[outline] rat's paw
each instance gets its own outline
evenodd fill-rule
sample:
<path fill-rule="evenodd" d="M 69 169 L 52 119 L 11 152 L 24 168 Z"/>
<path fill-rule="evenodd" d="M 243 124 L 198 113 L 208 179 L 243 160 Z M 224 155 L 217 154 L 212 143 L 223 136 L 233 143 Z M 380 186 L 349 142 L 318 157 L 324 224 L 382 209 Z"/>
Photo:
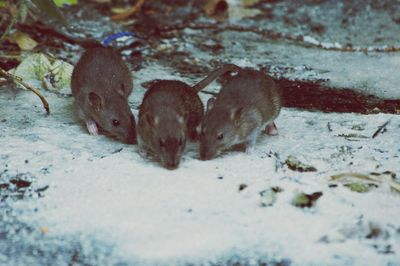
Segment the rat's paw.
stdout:
<path fill-rule="evenodd" d="M 90 135 L 92 135 L 97 136 L 98 134 L 98 129 L 96 123 L 92 120 L 87 120 L 86 122 L 86 126 Z"/>
<path fill-rule="evenodd" d="M 274 122 L 273 122 L 269 124 L 268 124 L 265 129 L 265 133 L 269 135 L 275 136 L 279 134 L 278 131 L 278 130 Z"/>

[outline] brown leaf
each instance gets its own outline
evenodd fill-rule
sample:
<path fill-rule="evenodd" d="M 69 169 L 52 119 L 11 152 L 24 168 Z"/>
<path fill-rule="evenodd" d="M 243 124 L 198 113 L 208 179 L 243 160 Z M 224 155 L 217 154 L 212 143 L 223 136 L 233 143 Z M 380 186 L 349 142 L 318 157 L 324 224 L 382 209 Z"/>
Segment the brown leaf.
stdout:
<path fill-rule="evenodd" d="M 145 0 L 139 0 L 132 6 L 127 8 L 121 9 L 121 8 L 119 9 L 113 8 L 113 12 L 118 14 L 112 16 L 111 19 L 114 20 L 121 20 L 126 19 L 134 14 L 139 11 L 144 3 Z M 116 12 L 116 11 L 120 11 L 121 12 Z"/>
<path fill-rule="evenodd" d="M 223 0 L 208 0 L 205 5 L 204 8 L 205 13 L 209 16 L 220 16 L 226 14 L 227 14 L 228 9 L 228 5 L 227 1 Z"/>

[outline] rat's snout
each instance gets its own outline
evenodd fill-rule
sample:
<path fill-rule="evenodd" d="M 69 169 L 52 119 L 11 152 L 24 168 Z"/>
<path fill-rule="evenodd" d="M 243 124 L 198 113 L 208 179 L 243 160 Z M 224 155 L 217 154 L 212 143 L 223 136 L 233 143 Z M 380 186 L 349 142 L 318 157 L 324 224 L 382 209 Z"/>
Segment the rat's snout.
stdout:
<path fill-rule="evenodd" d="M 201 152 L 200 155 L 200 159 L 203 160 L 203 161 L 213 159 L 211 158 L 213 157 L 208 154 L 204 152 Z"/>
<path fill-rule="evenodd" d="M 184 139 L 181 138 L 181 139 L 173 137 L 169 137 L 164 141 L 160 141 L 160 152 L 159 156 L 163 166 L 168 169 L 170 170 L 174 170 L 175 169 L 179 166 L 183 152 L 185 147 L 185 143 Z"/>
<path fill-rule="evenodd" d="M 164 155 L 164 157 L 162 159 L 162 163 L 164 167 L 170 170 L 174 170 L 177 169 L 180 163 L 181 156 L 178 154 L 167 154 L 169 155 Z"/>
<path fill-rule="evenodd" d="M 119 138 L 124 142 L 127 144 L 136 144 L 137 142 L 137 138 L 135 128 L 130 127 L 130 128 L 125 131 L 123 135 L 122 133 Z"/>
<path fill-rule="evenodd" d="M 172 162 L 168 162 L 164 164 L 165 168 L 167 168 L 169 170 L 174 170 L 178 168 L 179 164 L 179 162 L 174 161 Z"/>
<path fill-rule="evenodd" d="M 208 160 L 212 159 L 215 155 L 216 153 L 208 148 L 204 145 L 201 145 L 200 150 L 200 159 L 203 160 Z"/>
<path fill-rule="evenodd" d="M 166 158 L 162 159 L 162 164 L 165 168 L 169 170 L 173 170 L 177 169 L 180 163 L 180 157 L 178 156 L 174 156 L 171 158 Z"/>
<path fill-rule="evenodd" d="M 208 159 L 206 155 L 206 153 L 202 148 L 200 151 L 200 159 L 203 160 L 207 160 Z"/>
<path fill-rule="evenodd" d="M 126 143 L 129 144 L 137 144 L 137 140 L 135 131 L 131 132 L 131 133 L 126 140 Z"/>
<path fill-rule="evenodd" d="M 136 130 L 135 121 L 133 116 L 131 116 L 130 121 L 131 122 L 128 131 L 128 135 L 125 139 L 125 142 L 128 144 L 136 144 L 137 142 Z"/>

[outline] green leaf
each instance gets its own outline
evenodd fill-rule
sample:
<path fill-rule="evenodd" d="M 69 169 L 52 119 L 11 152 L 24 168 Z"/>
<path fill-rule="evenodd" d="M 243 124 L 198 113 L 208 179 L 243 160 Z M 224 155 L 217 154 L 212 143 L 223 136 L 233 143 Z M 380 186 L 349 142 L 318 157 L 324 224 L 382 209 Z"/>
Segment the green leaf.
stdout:
<path fill-rule="evenodd" d="M 296 194 L 292 200 L 292 205 L 293 205 L 300 208 L 310 208 L 314 206 L 316 202 L 323 194 L 322 192 L 316 192 L 311 194 L 301 193 Z"/>
<path fill-rule="evenodd" d="M 289 155 L 286 160 L 285 162 L 286 164 L 289 168 L 290 169 L 294 171 L 305 172 L 313 172 L 318 170 L 314 167 L 310 165 L 304 163 L 300 161 L 295 157 L 291 155 Z"/>
<path fill-rule="evenodd" d="M 68 24 L 66 20 L 61 11 L 54 2 L 53 0 L 32 0 L 33 3 L 46 15 L 52 18 L 56 19 L 61 22 L 66 26 L 68 26 Z"/>
<path fill-rule="evenodd" d="M 59 7 L 61 7 L 65 5 L 76 5 L 78 2 L 78 0 L 54 0 L 55 4 Z"/>
<path fill-rule="evenodd" d="M 343 185 L 351 190 L 351 191 L 360 193 L 364 193 L 368 192 L 374 187 L 376 187 L 377 186 L 373 184 L 357 183 L 351 183 Z"/>

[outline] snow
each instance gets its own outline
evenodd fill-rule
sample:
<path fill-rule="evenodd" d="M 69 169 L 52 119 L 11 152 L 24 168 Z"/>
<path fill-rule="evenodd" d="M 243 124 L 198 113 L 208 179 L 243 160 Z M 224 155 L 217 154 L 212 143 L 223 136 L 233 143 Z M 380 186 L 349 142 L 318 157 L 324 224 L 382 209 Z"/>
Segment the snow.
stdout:
<path fill-rule="evenodd" d="M 358 172 L 362 173 L 392 171 L 400 176 L 400 145 L 399 141 L 400 119 L 398 115 L 385 114 L 367 115 L 311 112 L 284 108 L 276 122 L 279 129 L 279 136 L 261 136 L 254 150 L 249 154 L 237 151 L 228 152 L 210 161 L 199 161 L 197 142 L 190 144 L 179 168 L 174 171 L 164 169 L 156 162 L 139 154 L 136 146 L 126 145 L 104 136 L 93 137 L 89 135 L 73 114 L 72 98 L 44 92 L 51 104 L 52 115 L 46 117 L 39 100 L 28 91 L 2 89 L 0 95 L 0 166 L 14 173 L 29 172 L 37 177 L 34 187 L 50 186 L 43 197 L 35 200 L 14 202 L 12 207 L 21 210 L 20 220 L 33 225 L 39 230 L 46 227 L 46 237 L 78 235 L 83 239 L 91 236 L 113 247 L 114 253 L 128 263 L 144 265 L 192 265 L 223 264 L 233 259 L 254 266 L 260 261 L 301 265 L 400 265 L 400 196 L 384 184 L 366 193 L 354 193 L 340 184 L 335 188 L 329 187 L 331 175 L 344 172 Z M 297 192 L 313 193 L 321 190 L 323 195 L 312 209 L 295 208 L 290 202 Z M 316 167 L 318 172 L 301 173 L 290 170 L 283 163 L 289 154 L 295 156 L 300 160 Z M 270 207 L 261 207 L 260 191 L 277 186 L 284 190 L 277 194 L 277 201 Z M 137 86 L 129 100 L 133 107 L 139 102 L 145 90 Z M 377 128 L 390 119 L 386 132 L 371 138 Z M 348 140 L 340 135 L 351 133 L 367 136 Z M 381 233 L 374 237 L 368 237 L 372 226 L 379 228 Z M 135 84 L 146 81 L 150 76 L 137 74 Z M 239 184 L 247 184 L 246 189 L 239 191 Z M 382 252 L 388 244 L 392 252 Z"/>

